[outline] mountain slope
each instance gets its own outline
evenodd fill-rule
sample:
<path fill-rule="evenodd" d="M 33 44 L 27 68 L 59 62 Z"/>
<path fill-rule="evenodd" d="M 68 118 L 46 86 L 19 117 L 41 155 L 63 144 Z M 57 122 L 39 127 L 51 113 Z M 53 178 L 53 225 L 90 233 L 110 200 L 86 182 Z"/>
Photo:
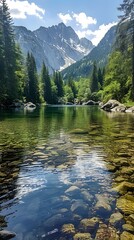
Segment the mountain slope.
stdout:
<path fill-rule="evenodd" d="M 49 70 L 50 74 L 54 70 L 60 70 L 83 58 L 86 55 L 94 48 L 93 44 L 87 39 L 84 38 L 80 40 L 74 30 L 70 27 L 67 27 L 65 24 L 61 23 L 57 25 L 48 28 L 42 27 L 41 27 L 33 32 L 28 30 L 24 27 L 15 27 L 15 36 L 16 42 L 18 42 L 21 47 L 25 55 L 29 50 L 30 53 L 31 51 L 34 56 L 36 61 L 37 67 L 40 70 L 43 61 L 44 61 Z"/>
<path fill-rule="evenodd" d="M 96 61 L 98 66 L 102 67 L 103 66 L 105 65 L 108 59 L 108 57 L 112 49 L 116 33 L 116 26 L 113 26 L 106 34 L 102 40 L 100 42 L 89 54 L 79 61 L 73 64 L 69 67 L 62 71 L 62 73 L 65 79 L 71 76 L 71 78 L 73 78 L 86 77 L 90 75 L 92 70 L 94 60 L 95 61 Z"/>

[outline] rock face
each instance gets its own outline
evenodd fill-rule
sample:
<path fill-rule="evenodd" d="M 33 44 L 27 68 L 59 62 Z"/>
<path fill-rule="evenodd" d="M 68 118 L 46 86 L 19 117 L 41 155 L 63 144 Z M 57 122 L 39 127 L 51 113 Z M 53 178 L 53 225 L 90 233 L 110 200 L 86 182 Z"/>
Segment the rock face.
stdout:
<path fill-rule="evenodd" d="M 79 38 L 75 32 L 71 27 L 67 27 L 65 24 L 61 23 L 60 24 L 47 28 L 45 27 L 41 27 L 33 32 L 29 30 L 24 27 L 15 27 L 15 36 L 16 42 L 18 42 L 24 54 L 27 54 L 28 51 L 33 53 L 32 54 L 34 55 L 38 69 L 41 69 L 42 63 L 44 61 L 51 74 L 54 70 L 61 70 L 75 62 L 79 60 L 89 53 L 93 48 L 94 47 L 92 43 L 87 39 L 85 38 L 79 39 Z"/>

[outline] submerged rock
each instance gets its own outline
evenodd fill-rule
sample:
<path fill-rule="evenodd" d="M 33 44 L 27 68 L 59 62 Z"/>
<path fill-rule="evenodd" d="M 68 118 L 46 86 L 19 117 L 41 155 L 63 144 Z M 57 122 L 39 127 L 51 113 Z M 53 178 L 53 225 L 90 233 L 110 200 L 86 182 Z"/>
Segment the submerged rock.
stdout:
<path fill-rule="evenodd" d="M 125 194 L 127 191 L 134 190 L 134 183 L 132 183 L 124 181 L 124 182 L 119 183 L 116 187 L 112 188 L 112 190 L 121 194 Z"/>
<path fill-rule="evenodd" d="M 96 209 L 97 214 L 109 214 L 111 211 L 111 207 L 109 203 L 109 198 L 105 196 L 98 194 L 95 195 L 98 201 L 97 202 L 95 206 L 95 211 Z"/>
<path fill-rule="evenodd" d="M 92 233 L 96 231 L 99 225 L 99 218 L 94 217 L 90 219 L 82 219 L 80 223 L 80 229 L 85 232 L 89 232 Z"/>
<path fill-rule="evenodd" d="M 72 186 L 68 188 L 65 192 L 67 195 L 71 196 L 79 193 L 80 189 L 76 186 Z"/>
<path fill-rule="evenodd" d="M 122 197 L 118 199 L 116 205 L 118 209 L 119 209 L 124 213 L 130 215 L 128 214 L 133 214 L 134 212 L 134 201 L 126 199 L 125 197 Z"/>
<path fill-rule="evenodd" d="M 112 227 L 108 227 L 108 226 L 104 224 L 100 224 L 100 226 L 96 234 L 95 240 L 119 240 L 119 235 L 117 233 L 116 229 Z"/>
<path fill-rule="evenodd" d="M 64 224 L 62 227 L 61 231 L 64 235 L 65 234 L 73 236 L 75 233 L 75 228 L 73 224 Z"/>
<path fill-rule="evenodd" d="M 77 215 L 86 214 L 88 211 L 88 206 L 89 205 L 85 204 L 86 203 L 81 200 L 78 200 L 74 201 L 74 202 L 71 207 L 71 211 L 74 213 L 79 214 Z"/>
<path fill-rule="evenodd" d="M 134 235 L 126 231 L 125 231 L 121 234 L 120 239 L 121 240 L 134 240 Z"/>
<path fill-rule="evenodd" d="M 122 229 L 128 232 L 134 233 L 134 226 L 133 226 L 130 224 L 123 224 L 122 228 L 124 228 Z"/>
<path fill-rule="evenodd" d="M 109 222 L 110 224 L 116 226 L 124 224 L 123 223 L 123 215 L 119 212 L 115 213 L 113 213 L 110 217 Z"/>
<path fill-rule="evenodd" d="M 12 238 L 16 236 L 17 235 L 13 232 L 7 231 L 8 230 L 3 230 L 1 231 L 0 232 L 0 239 L 3 240 L 7 240 Z"/>
<path fill-rule="evenodd" d="M 73 239 L 74 240 L 92 240 L 90 233 L 79 233 L 75 234 L 75 235 Z"/>

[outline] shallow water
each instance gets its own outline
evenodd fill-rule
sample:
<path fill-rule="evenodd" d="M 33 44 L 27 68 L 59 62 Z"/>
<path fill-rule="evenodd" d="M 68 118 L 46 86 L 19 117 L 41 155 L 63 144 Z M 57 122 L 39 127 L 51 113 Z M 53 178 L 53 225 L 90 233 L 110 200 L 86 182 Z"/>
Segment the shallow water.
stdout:
<path fill-rule="evenodd" d="M 59 106 L 39 108 L 32 112 L 14 111 L 0 111 L 0 157 L 1 169 L 0 176 L 1 192 L 0 196 L 1 208 L 0 223 L 1 229 L 5 229 L 16 233 L 15 240 L 58 239 L 73 239 L 73 235 L 67 234 L 61 230 L 63 225 L 72 223 L 75 228 L 75 233 L 86 231 L 79 226 L 82 219 L 95 217 L 99 217 L 99 223 L 104 223 L 110 228 L 109 221 L 111 214 L 119 211 L 124 215 L 123 223 L 127 222 L 126 214 L 116 207 L 116 201 L 122 196 L 128 194 L 133 195 L 132 188 L 122 193 L 111 190 L 117 183 L 116 179 L 121 176 L 123 180 L 133 183 L 134 177 L 132 171 L 123 173 L 123 167 L 130 168 L 134 167 L 134 114 L 124 114 L 108 113 L 101 111 L 98 107 L 80 106 Z M 115 228 L 119 236 L 123 231 L 122 224 L 118 224 Z M 98 198 L 100 202 L 106 201 L 106 207 L 97 208 Z M 94 240 L 99 227 L 95 227 L 91 234 Z"/>

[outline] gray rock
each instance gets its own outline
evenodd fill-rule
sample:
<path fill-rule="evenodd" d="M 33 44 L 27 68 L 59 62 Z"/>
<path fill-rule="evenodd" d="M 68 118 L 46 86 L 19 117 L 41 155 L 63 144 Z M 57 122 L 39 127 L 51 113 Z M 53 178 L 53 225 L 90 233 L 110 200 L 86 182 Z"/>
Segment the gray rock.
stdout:
<path fill-rule="evenodd" d="M 101 109 L 105 110 L 106 111 L 111 111 L 111 109 L 116 108 L 114 107 L 118 106 L 122 104 L 116 100 L 110 99 L 112 100 L 110 100 L 101 107 Z"/>
<path fill-rule="evenodd" d="M 127 113 L 134 113 L 134 106 L 131 107 L 126 110 Z"/>
<path fill-rule="evenodd" d="M 16 236 L 17 235 L 13 232 L 7 231 L 8 230 L 3 230 L 1 231 L 0 232 L 0 239 L 3 240 L 7 240 L 12 238 Z"/>

